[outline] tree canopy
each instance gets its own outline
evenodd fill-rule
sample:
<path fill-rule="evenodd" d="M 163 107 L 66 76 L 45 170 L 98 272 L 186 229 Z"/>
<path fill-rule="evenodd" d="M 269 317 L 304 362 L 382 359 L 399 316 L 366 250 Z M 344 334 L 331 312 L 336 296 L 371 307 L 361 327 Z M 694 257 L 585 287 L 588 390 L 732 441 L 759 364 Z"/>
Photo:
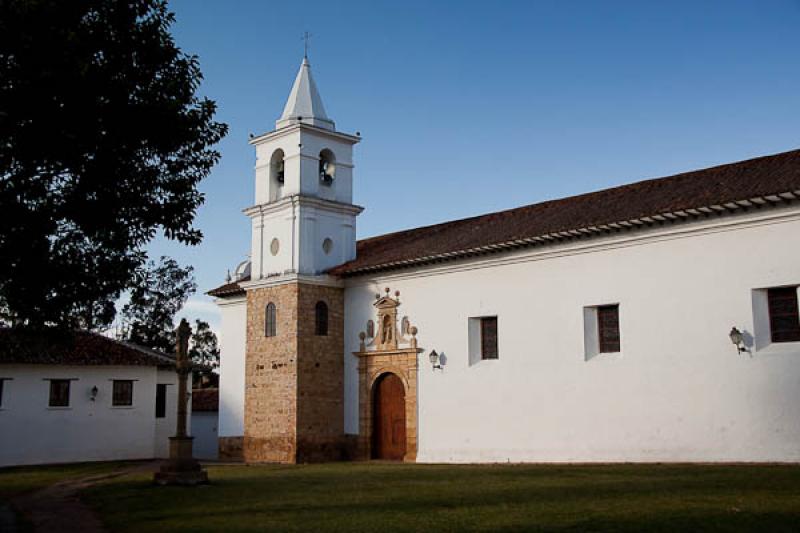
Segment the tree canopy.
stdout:
<path fill-rule="evenodd" d="M 202 78 L 197 58 L 180 51 L 169 31 L 174 19 L 163 0 L 0 0 L 0 237 L 0 312 L 15 323 L 35 326 L 100 327 L 114 320 L 114 300 L 132 284 L 146 259 L 145 247 L 160 231 L 169 239 L 192 245 L 203 238 L 192 222 L 204 198 L 197 186 L 221 156 L 213 147 L 227 132 L 227 126 L 214 120 L 216 103 L 197 94 Z"/>
<path fill-rule="evenodd" d="M 197 288 L 192 267 L 182 267 L 173 259 L 161 256 L 159 263 L 149 261 L 146 267 L 139 270 L 130 293 L 130 300 L 123 308 L 123 315 L 126 322 L 126 331 L 123 335 L 126 339 L 136 344 L 167 353 L 174 353 L 175 349 L 174 317 Z"/>
<path fill-rule="evenodd" d="M 191 339 L 191 345 L 189 351 L 189 355 L 191 359 L 195 364 L 203 366 L 209 369 L 214 369 L 218 368 L 220 359 L 220 352 L 217 337 L 211 328 L 208 322 L 197 319 L 195 322 L 195 327 Z"/>
<path fill-rule="evenodd" d="M 219 383 L 219 374 L 213 371 L 219 367 L 220 361 L 220 351 L 217 336 L 211 328 L 208 322 L 197 319 L 195 322 L 195 327 L 190 340 L 189 356 L 194 364 L 198 367 L 193 373 L 193 388 L 218 387 Z"/>

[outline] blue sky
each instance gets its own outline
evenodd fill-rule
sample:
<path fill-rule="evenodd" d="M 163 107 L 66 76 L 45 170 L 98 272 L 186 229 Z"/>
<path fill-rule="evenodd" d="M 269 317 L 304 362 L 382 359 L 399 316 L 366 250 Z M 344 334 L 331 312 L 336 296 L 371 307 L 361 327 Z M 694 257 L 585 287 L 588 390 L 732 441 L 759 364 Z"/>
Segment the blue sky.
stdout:
<path fill-rule="evenodd" d="M 158 240 L 149 248 L 152 256 L 167 254 L 195 267 L 201 293 L 213 287 L 249 252 L 249 221 L 240 211 L 254 201 L 253 152 L 247 134 L 271 130 L 282 109 L 302 57 L 302 32 L 312 32 L 310 62 L 327 111 L 342 132 L 361 132 L 363 139 L 355 153 L 355 202 L 367 208 L 357 221 L 359 238 L 479 214 L 800 147 L 800 0 L 648 2 L 632 1 L 452 1 L 314 1 L 295 2 L 171 0 L 178 20 L 172 30 L 180 47 L 198 56 L 205 79 L 201 92 L 219 103 L 219 119 L 230 124 L 230 132 L 220 145 L 222 160 L 202 186 L 207 198 L 196 220 L 206 239 L 194 249 Z M 219 323 L 209 298 L 198 293 L 182 314 Z"/>

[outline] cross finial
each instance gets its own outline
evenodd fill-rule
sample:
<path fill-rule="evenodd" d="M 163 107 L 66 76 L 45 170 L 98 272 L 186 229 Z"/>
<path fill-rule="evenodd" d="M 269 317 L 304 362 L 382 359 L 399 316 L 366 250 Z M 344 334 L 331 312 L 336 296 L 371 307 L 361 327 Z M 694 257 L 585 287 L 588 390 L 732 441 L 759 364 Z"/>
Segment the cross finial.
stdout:
<path fill-rule="evenodd" d="M 313 35 L 306 31 L 301 38 L 304 42 L 304 58 L 308 59 L 308 51 L 310 39 Z"/>

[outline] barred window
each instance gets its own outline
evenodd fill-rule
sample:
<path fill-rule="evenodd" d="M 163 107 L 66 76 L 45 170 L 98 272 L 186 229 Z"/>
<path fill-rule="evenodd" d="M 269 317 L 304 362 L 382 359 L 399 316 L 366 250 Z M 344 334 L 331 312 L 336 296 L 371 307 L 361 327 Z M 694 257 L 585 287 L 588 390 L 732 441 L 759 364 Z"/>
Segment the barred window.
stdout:
<path fill-rule="evenodd" d="M 265 320 L 265 336 L 270 337 L 276 336 L 276 307 L 274 303 L 270 302 L 266 307 Z"/>
<path fill-rule="evenodd" d="M 481 359 L 498 359 L 498 336 L 497 317 L 482 317 L 480 321 L 481 353 Z"/>
<path fill-rule="evenodd" d="M 69 407 L 70 385 L 70 380 L 62 379 L 50 379 L 49 402 L 49 407 Z"/>
<path fill-rule="evenodd" d="M 771 338 L 772 342 L 791 342 L 800 341 L 800 317 L 798 311 L 798 306 L 797 287 L 769 288 L 767 292 Z"/>
<path fill-rule="evenodd" d="M 133 380 L 113 380 L 112 397 L 112 406 L 132 406 L 133 402 Z"/>
<path fill-rule="evenodd" d="M 619 309 L 619 305 L 606 305 L 597 307 L 597 321 L 598 327 L 599 353 L 615 353 L 620 351 Z"/>
<path fill-rule="evenodd" d="M 315 335 L 322 336 L 328 336 L 328 307 L 326 303 L 322 301 L 316 303 L 315 312 Z"/>

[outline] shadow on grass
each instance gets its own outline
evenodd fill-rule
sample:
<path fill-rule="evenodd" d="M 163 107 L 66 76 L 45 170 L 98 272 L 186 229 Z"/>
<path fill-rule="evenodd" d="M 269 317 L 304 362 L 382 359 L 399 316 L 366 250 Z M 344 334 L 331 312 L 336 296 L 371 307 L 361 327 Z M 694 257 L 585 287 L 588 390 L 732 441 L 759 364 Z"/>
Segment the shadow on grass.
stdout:
<path fill-rule="evenodd" d="M 586 531 L 625 531 L 690 529 L 708 531 L 745 530 L 796 530 L 800 524 L 800 468 L 792 466 L 650 466 L 634 465 L 574 467 L 526 466 L 445 466 L 356 464 L 285 467 L 211 467 L 212 486 L 192 490 L 152 487 L 147 478 L 116 480 L 91 490 L 88 497 L 114 529 L 135 530 L 150 526 L 169 531 L 211 531 L 223 528 L 229 531 L 267 530 L 271 529 L 331 531 L 344 529 L 393 531 L 426 529 L 459 530 L 493 530 L 570 529 Z"/>

